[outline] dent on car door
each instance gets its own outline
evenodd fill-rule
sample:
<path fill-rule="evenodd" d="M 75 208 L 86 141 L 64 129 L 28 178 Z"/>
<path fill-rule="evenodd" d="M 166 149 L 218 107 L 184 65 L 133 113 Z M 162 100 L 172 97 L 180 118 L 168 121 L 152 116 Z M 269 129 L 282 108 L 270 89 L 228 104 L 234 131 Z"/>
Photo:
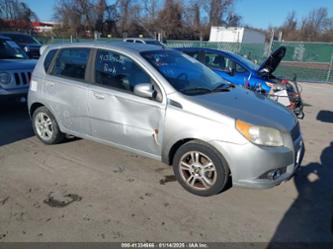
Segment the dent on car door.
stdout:
<path fill-rule="evenodd" d="M 66 48 L 59 51 L 55 59 L 54 64 L 45 79 L 45 89 L 46 97 L 59 124 L 66 129 L 74 133 L 85 134 L 89 134 L 90 132 L 89 120 L 87 118 L 87 104 L 86 100 L 88 95 L 87 83 L 84 83 L 85 79 L 86 67 L 91 49 L 85 48 Z"/>
<path fill-rule="evenodd" d="M 89 100 L 89 114 L 91 121 L 92 135 L 97 138 L 156 156 L 160 155 L 160 146 L 163 129 L 165 106 L 159 100 L 161 93 L 157 94 L 157 99 L 149 99 L 136 96 L 133 92 L 135 85 L 142 83 L 149 83 L 157 87 L 149 75 L 131 59 L 123 55 L 111 51 L 103 50 L 98 50 L 96 56 L 94 82 L 90 87 Z"/>

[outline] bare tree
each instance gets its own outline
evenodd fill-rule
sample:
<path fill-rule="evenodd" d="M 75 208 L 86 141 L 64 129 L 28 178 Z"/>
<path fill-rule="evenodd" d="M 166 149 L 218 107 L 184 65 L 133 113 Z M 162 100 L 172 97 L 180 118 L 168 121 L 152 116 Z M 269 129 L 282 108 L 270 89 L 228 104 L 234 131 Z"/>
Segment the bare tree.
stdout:
<path fill-rule="evenodd" d="M 120 26 L 121 31 L 123 34 L 128 32 L 129 25 L 129 21 L 130 7 L 132 0 L 119 0 L 119 3 L 118 1 L 120 16 L 121 16 L 120 23 L 121 23 Z"/>
<path fill-rule="evenodd" d="M 309 13 L 308 17 L 304 18 L 302 22 L 302 26 L 300 31 L 300 35 L 304 40 L 313 41 L 311 40 L 316 40 L 320 35 L 320 34 L 324 33 L 328 31 L 332 22 L 332 18 L 329 17 L 327 8 L 321 8 L 313 10 Z"/>
<path fill-rule="evenodd" d="M 230 7 L 234 4 L 234 0 L 211 0 L 207 3 L 209 3 L 208 8 L 206 7 L 208 9 L 209 13 L 209 25 L 212 26 L 218 26 L 224 24 L 224 18 L 225 16 L 228 12 Z"/>
<path fill-rule="evenodd" d="M 152 22 L 154 22 L 157 17 L 158 12 L 160 8 L 160 1 L 158 0 L 147 0 L 145 1 L 144 2 L 144 11 L 147 21 Z"/>
<path fill-rule="evenodd" d="M 15 29 L 24 29 L 27 31 L 31 31 L 32 29 L 32 21 L 37 21 L 38 19 L 37 14 L 32 11 L 26 3 L 16 0 L 0 0 L 0 19 L 7 20 L 7 23 L 10 21 L 10 25 L 6 28 Z M 2 20 L 2 24 L 1 27 L 5 27 L 6 26 L 6 22 Z"/>
<path fill-rule="evenodd" d="M 225 22 L 226 26 L 235 27 L 240 26 L 241 24 L 241 19 L 242 19 L 240 15 L 237 15 L 237 14 L 233 12 L 229 12 L 226 18 Z"/>
<path fill-rule="evenodd" d="M 167 36 L 167 37 L 175 39 L 181 37 L 182 33 L 183 24 L 182 17 L 183 9 L 179 2 L 172 0 L 165 0 L 164 6 L 162 10 L 159 13 L 159 28 L 164 31 Z"/>

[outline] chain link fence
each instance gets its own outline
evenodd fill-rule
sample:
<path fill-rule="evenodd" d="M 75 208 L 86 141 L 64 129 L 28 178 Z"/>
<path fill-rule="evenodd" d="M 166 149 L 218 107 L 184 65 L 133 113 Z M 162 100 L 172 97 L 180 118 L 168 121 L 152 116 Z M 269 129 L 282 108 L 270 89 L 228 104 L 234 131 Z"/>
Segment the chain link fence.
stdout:
<path fill-rule="evenodd" d="M 286 55 L 275 73 L 275 75 L 287 78 L 293 78 L 295 74 L 296 74 L 299 81 L 322 82 L 333 83 L 333 43 L 300 42 L 274 42 L 271 44 L 252 44 L 230 43 L 211 42 L 203 41 L 175 40 L 167 40 L 167 46 L 172 48 L 187 47 L 201 47 L 232 51 L 233 52 L 246 57 L 257 64 L 261 64 L 263 60 L 267 58 L 271 52 L 281 46 L 286 46 L 287 50 Z M 44 42 L 48 43 L 55 43 L 91 41 L 91 39 L 52 39 Z M 109 39 L 105 38 L 101 38 L 100 41 L 118 41 L 122 39 L 116 38 Z"/>

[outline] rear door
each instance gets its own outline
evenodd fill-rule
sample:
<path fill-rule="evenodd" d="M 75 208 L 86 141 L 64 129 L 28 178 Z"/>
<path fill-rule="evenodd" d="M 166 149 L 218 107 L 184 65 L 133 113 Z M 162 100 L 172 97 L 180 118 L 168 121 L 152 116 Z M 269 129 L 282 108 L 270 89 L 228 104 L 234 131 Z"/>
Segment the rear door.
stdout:
<path fill-rule="evenodd" d="M 88 85 L 86 81 L 88 71 L 86 70 L 90 54 L 90 48 L 65 48 L 58 51 L 56 57 L 53 62 L 45 79 L 45 88 L 44 90 L 45 96 L 59 124 L 69 132 L 82 134 L 85 135 L 90 134 L 90 129 L 89 120 L 87 116 Z"/>
<path fill-rule="evenodd" d="M 144 152 L 154 156 L 160 156 L 161 150 L 161 139 L 163 131 L 164 117 L 166 105 L 162 103 L 162 94 L 156 83 L 152 79 L 146 71 L 144 70 L 133 60 L 128 57 L 118 53 L 106 50 L 97 50 L 93 83 L 90 87 L 88 104 L 92 130 L 92 135 L 96 138 L 130 148 L 134 150 Z M 152 99 L 145 98 L 134 95 L 133 91 L 136 84 L 148 83 L 155 87 L 156 93 L 156 97 Z"/>

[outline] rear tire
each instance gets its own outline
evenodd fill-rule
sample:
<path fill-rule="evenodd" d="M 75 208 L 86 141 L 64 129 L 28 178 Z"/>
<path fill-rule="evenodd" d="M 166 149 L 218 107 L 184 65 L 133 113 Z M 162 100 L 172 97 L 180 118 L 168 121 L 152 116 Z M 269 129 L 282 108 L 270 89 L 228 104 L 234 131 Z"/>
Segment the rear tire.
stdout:
<path fill-rule="evenodd" d="M 52 144 L 56 144 L 64 141 L 65 139 L 65 134 L 61 132 L 55 118 L 49 110 L 44 106 L 37 108 L 33 114 L 32 119 L 33 129 L 36 136 L 44 143 L 49 145 Z"/>
<path fill-rule="evenodd" d="M 226 161 L 220 153 L 216 149 L 209 145 L 198 141 L 191 141 L 181 146 L 176 152 L 173 162 L 173 170 L 178 181 L 185 189 L 193 194 L 201 196 L 209 196 L 218 194 L 224 189 L 228 181 L 230 172 Z"/>

